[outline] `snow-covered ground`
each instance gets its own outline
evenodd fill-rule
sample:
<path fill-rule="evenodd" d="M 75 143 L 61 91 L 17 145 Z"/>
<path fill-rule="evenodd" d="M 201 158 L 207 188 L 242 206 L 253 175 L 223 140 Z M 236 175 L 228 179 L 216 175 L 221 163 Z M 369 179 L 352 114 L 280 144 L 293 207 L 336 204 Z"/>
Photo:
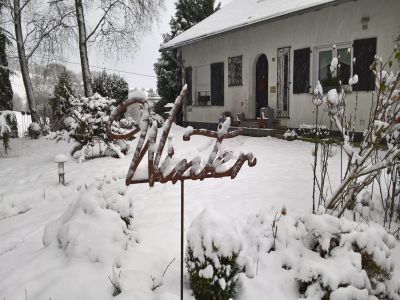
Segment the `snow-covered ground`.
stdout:
<path fill-rule="evenodd" d="M 12 141 L 10 155 L 4 156 L 0 151 L 0 299 L 12 300 L 23 299 L 114 299 L 111 281 L 118 282 L 122 291 L 115 299 L 179 299 L 180 257 L 180 185 L 157 184 L 152 188 L 145 184 L 125 187 L 125 176 L 133 154 L 135 143 L 124 159 L 104 158 L 90 160 L 80 164 L 72 160 L 66 163 L 66 187 L 58 184 L 57 165 L 53 160 L 57 154 L 66 153 L 70 145 L 64 142 L 57 143 L 42 138 L 38 140 L 21 139 Z M 251 258 L 256 266 L 258 260 L 257 275 L 251 279 L 241 275 L 239 282 L 240 292 L 237 298 L 249 300 L 270 299 L 278 300 L 300 298 L 295 278 L 296 267 L 284 269 L 282 264 L 291 265 L 296 258 L 291 256 L 296 252 L 274 251 L 267 254 L 268 246 L 260 244 L 259 251 L 254 250 L 254 239 L 261 238 L 264 232 L 270 228 L 274 215 L 286 206 L 287 213 L 278 232 L 278 247 L 288 248 L 284 243 L 297 217 L 311 212 L 313 145 L 298 141 L 291 142 L 270 138 L 237 137 L 223 142 L 225 148 L 253 152 L 258 162 L 252 169 L 245 164 L 236 179 L 212 179 L 185 182 L 185 227 L 187 231 L 194 218 L 207 208 L 233 219 L 243 242 L 242 254 Z M 203 152 L 211 146 L 208 138 L 194 136 L 190 142 L 181 141 L 184 130 L 174 126 L 170 131 L 174 134 L 176 156 L 192 156 L 194 152 Z M 132 205 L 134 219 L 128 230 L 117 214 L 106 208 L 118 202 L 120 206 L 115 210 L 126 211 Z M 331 163 L 331 180 L 335 181 L 340 171 L 340 155 L 336 154 Z M 165 274 L 162 286 L 152 291 L 152 275 L 159 281 L 166 266 L 176 258 Z M 391 256 L 400 260 L 400 248 L 397 242 L 396 247 L 390 250 Z M 399 263 L 394 268 L 395 276 L 391 279 L 400 281 Z M 189 288 L 185 288 L 185 299 L 194 299 Z"/>

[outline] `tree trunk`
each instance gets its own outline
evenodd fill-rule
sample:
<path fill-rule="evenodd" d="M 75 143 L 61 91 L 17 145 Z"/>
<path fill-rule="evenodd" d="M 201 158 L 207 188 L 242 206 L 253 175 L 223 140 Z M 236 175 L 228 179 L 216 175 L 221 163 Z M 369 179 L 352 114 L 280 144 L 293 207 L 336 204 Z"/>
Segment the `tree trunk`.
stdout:
<path fill-rule="evenodd" d="M 82 0 L 75 0 L 76 13 L 78 28 L 79 43 L 79 47 L 81 66 L 82 74 L 84 89 L 85 97 L 89 97 L 93 95 L 91 73 L 90 73 L 88 57 L 87 52 L 86 30 L 85 25 L 84 14 Z"/>
<path fill-rule="evenodd" d="M 28 61 L 26 56 L 23 38 L 21 21 L 21 17 L 20 0 L 14 0 L 14 21 L 16 40 L 19 61 L 21 70 L 21 74 L 23 79 L 25 89 L 28 103 L 31 114 L 32 121 L 37 122 L 38 120 L 36 108 L 35 98 L 32 84 L 29 73 Z"/>

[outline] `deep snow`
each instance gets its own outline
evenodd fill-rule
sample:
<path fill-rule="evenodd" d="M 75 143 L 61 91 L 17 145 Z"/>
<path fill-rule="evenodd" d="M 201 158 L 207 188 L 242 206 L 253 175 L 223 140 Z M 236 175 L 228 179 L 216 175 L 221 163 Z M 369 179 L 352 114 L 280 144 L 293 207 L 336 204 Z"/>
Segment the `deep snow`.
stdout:
<path fill-rule="evenodd" d="M 19 139 L 11 141 L 11 151 L 7 157 L 0 153 L 0 299 L 113 299 L 113 289 L 109 278 L 118 280 L 123 292 L 115 299 L 179 299 L 180 191 L 179 185 L 157 183 L 152 189 L 147 184 L 124 187 L 125 177 L 135 146 L 135 140 L 128 155 L 124 159 L 104 158 L 90 160 L 80 164 L 72 159 L 65 164 L 67 187 L 58 184 L 57 165 L 54 161 L 55 155 L 66 153 L 71 146 L 64 142 L 56 143 L 42 138 L 38 140 Z M 254 218 L 265 215 L 266 225 L 285 205 L 288 216 L 304 215 L 311 212 L 313 145 L 298 141 L 291 142 L 270 138 L 238 137 L 221 143 L 224 148 L 239 151 L 252 151 L 259 162 L 251 169 L 245 164 L 236 179 L 207 179 L 203 181 L 185 182 L 185 228 L 188 229 L 194 218 L 206 208 L 218 211 L 233 219 L 244 244 L 243 253 L 258 259 L 257 275 L 252 279 L 242 276 L 239 281 L 240 288 L 239 299 L 254 300 L 269 298 L 278 300 L 298 298 L 297 285 L 294 279 L 294 270 L 282 270 L 282 262 L 293 262 L 292 252 L 255 252 L 251 238 Z M 174 136 L 175 156 L 180 157 L 193 156 L 193 152 L 204 152 L 211 146 L 209 138 L 193 137 L 190 142 L 182 142 L 183 129 L 173 126 L 171 132 Z M 109 185 L 111 190 L 123 198 L 122 203 L 127 207 L 132 203 L 134 218 L 129 230 L 115 214 L 105 212 L 105 208 L 114 202 L 107 191 Z M 151 276 L 160 279 L 165 268 L 173 258 L 176 258 L 166 273 L 161 287 L 151 292 L 152 283 Z M 337 153 L 331 164 L 331 180 L 338 178 L 340 157 Z M 400 257 L 399 244 L 392 251 L 392 257 Z M 185 288 L 185 299 L 193 299 L 190 295 L 190 289 Z M 96 189 L 103 184 L 108 186 L 99 193 Z M 283 237 L 288 235 L 283 224 Z M 400 278 L 398 267 L 395 279 Z M 93 199 L 96 203 L 90 203 L 85 199 Z M 125 237 L 118 234 L 125 231 Z"/>

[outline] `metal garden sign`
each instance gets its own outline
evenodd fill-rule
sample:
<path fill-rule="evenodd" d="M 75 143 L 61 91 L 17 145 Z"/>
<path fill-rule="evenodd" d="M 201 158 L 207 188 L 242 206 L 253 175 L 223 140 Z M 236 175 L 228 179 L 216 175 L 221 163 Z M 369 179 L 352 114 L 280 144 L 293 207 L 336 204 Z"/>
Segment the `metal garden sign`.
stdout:
<path fill-rule="evenodd" d="M 224 138 L 230 138 L 238 136 L 242 132 L 242 128 L 228 133 L 230 119 L 226 120 L 222 127 L 218 132 L 202 129 L 197 129 L 187 130 L 182 138 L 186 141 L 189 141 L 191 136 L 196 135 L 204 136 L 216 139 L 213 150 L 207 160 L 195 159 L 190 161 L 183 159 L 171 166 L 174 150 L 171 144 L 168 147 L 167 155 L 161 163 L 161 158 L 170 130 L 172 124 L 179 110 L 186 98 L 187 91 L 187 87 L 185 86 L 175 101 L 174 105 L 169 114 L 168 118 L 163 125 L 161 137 L 157 146 L 157 132 L 158 134 L 157 122 L 152 118 L 150 106 L 146 100 L 141 98 L 135 98 L 129 99 L 120 104 L 112 113 L 107 123 L 107 135 L 113 139 L 128 139 L 140 131 L 140 136 L 126 178 L 126 185 L 146 183 L 153 187 L 156 182 L 164 183 L 171 182 L 174 184 L 179 181 L 181 182 L 181 288 L 180 296 L 183 300 L 183 279 L 184 251 L 183 247 L 184 243 L 184 180 L 202 180 L 208 178 L 217 178 L 228 177 L 235 178 L 243 165 L 247 161 L 250 167 L 255 166 L 257 161 L 252 154 L 240 154 L 239 157 L 234 158 L 231 151 L 222 151 L 220 146 Z M 143 111 L 139 126 L 128 134 L 119 135 L 112 132 L 112 124 L 118 117 L 124 113 L 127 107 L 134 104 L 139 104 L 143 106 Z M 136 171 L 147 151 L 148 155 L 148 172 L 143 176 L 137 176 Z M 233 160 L 237 160 L 228 168 L 217 168 Z"/>

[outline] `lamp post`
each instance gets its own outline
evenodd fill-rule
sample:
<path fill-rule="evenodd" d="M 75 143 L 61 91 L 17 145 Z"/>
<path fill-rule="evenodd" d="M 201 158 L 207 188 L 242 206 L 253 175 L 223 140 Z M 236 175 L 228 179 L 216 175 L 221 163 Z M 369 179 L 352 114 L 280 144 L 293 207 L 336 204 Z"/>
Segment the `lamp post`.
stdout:
<path fill-rule="evenodd" d="M 58 165 L 58 167 L 59 183 L 60 183 L 65 186 L 65 172 L 64 163 L 68 160 L 66 156 L 62 154 L 57 154 L 54 160 Z"/>

